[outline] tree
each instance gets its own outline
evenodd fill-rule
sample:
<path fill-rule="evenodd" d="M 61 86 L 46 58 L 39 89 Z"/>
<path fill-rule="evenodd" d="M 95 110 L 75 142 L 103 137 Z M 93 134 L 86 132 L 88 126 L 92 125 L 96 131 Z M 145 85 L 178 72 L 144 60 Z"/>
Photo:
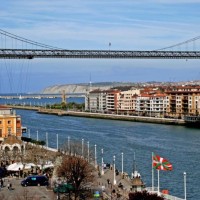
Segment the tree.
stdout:
<path fill-rule="evenodd" d="M 153 194 L 146 192 L 148 191 L 142 191 L 144 192 L 139 192 L 129 193 L 129 200 L 164 200 L 164 198 L 160 196 L 156 195 L 158 194 Z"/>
<path fill-rule="evenodd" d="M 62 162 L 60 166 L 58 166 L 57 171 L 58 176 L 60 176 L 66 178 L 68 183 L 69 183 L 73 186 L 74 190 L 75 199 L 77 199 L 81 193 L 81 191 L 84 187 L 86 185 L 89 183 L 93 182 L 94 178 L 94 173 L 93 175 L 94 169 L 94 168 L 88 161 L 83 158 L 79 156 L 71 155 L 63 155 Z"/>

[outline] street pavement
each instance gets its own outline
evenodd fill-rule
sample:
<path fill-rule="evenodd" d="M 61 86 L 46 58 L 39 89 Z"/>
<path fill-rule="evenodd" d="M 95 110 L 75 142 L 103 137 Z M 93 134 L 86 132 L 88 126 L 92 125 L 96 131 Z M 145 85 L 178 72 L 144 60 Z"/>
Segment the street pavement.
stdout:
<path fill-rule="evenodd" d="M 114 179 L 114 170 L 111 168 L 108 169 L 104 169 L 103 175 L 101 170 L 97 179 L 96 185 L 102 193 L 103 191 L 104 196 L 108 198 L 109 199 L 119 199 L 117 200 L 124 199 L 122 200 L 128 199 L 128 195 L 131 189 L 132 185 L 130 178 L 126 173 L 123 173 L 123 175 L 120 171 L 116 176 L 116 172 L 115 175 L 115 182 Z M 121 187 L 118 186 L 121 185 Z"/>
<path fill-rule="evenodd" d="M 56 199 L 56 194 L 53 193 L 53 191 L 48 191 L 46 187 L 44 186 L 39 186 L 25 187 L 21 186 L 21 181 L 24 179 L 13 177 L 15 178 L 10 177 L 8 178 L 4 178 L 4 187 L 0 189 L 0 200 L 46 200 L 52 200 Z M 10 191 L 7 186 L 10 182 L 12 184 L 12 188 Z"/>
<path fill-rule="evenodd" d="M 105 199 L 109 199 L 116 200 L 114 199 L 120 200 L 124 200 L 128 199 L 128 194 L 131 188 L 131 181 L 129 177 L 128 177 L 125 172 L 125 175 L 119 172 L 119 174 L 115 175 L 115 182 L 114 179 L 114 171 L 112 168 L 108 168 L 103 170 L 103 175 L 101 170 L 100 173 L 96 173 L 97 178 L 96 180 L 93 184 L 94 191 L 99 191 L 101 195 L 102 193 L 104 198 Z M 21 181 L 23 180 L 22 178 L 12 177 L 8 177 L 3 179 L 4 181 L 4 187 L 0 189 L 0 200 L 56 200 L 57 198 L 57 194 L 54 194 L 53 190 L 48 190 L 47 187 L 43 186 L 33 186 L 25 187 L 21 186 Z M 10 182 L 12 184 L 12 188 L 10 191 L 7 186 Z M 122 187 L 118 187 L 120 183 L 124 186 Z M 97 198 L 93 198 L 91 199 L 95 199 Z M 103 198 L 99 198 L 97 199 L 101 199 Z"/>

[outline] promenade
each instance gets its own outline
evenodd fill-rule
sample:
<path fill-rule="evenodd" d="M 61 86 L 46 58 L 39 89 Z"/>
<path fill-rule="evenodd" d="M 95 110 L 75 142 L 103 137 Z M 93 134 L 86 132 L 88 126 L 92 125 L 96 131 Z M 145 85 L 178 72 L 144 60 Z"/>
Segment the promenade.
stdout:
<path fill-rule="evenodd" d="M 4 187 L 0 189 L 0 199 L 3 200 L 17 200 L 26 199 L 37 200 L 41 199 L 52 200 L 56 200 L 58 195 L 54 193 L 52 189 L 48 189 L 44 186 L 40 186 L 24 187 L 21 186 L 21 182 L 24 178 L 12 177 L 7 177 L 3 179 L 4 181 Z M 96 180 L 93 184 L 92 188 L 90 189 L 93 191 L 98 191 L 101 195 L 99 199 L 106 199 L 110 200 L 110 199 L 114 200 L 116 199 L 120 200 L 124 200 L 128 199 L 128 191 L 130 191 L 131 183 L 128 177 L 124 177 L 120 174 L 116 176 L 116 185 L 113 184 L 114 171 L 111 169 L 105 169 L 104 174 L 104 175 L 99 176 L 97 172 L 96 175 Z M 7 187 L 7 186 L 10 182 L 12 184 L 12 188 L 10 191 Z M 69 199 L 64 195 L 60 195 L 60 198 L 64 200 L 65 199 Z M 123 189 L 118 187 L 119 182 L 123 185 Z M 90 199 L 94 199 L 93 197 Z M 109 179 L 109 184 L 108 182 Z"/>
<path fill-rule="evenodd" d="M 117 176 L 115 173 L 115 178 L 116 184 L 114 184 L 114 170 L 111 168 L 107 169 L 104 169 L 104 174 L 99 176 L 97 179 L 96 185 L 102 192 L 104 200 L 105 198 L 109 199 L 116 200 L 114 199 L 123 200 L 128 199 L 128 195 L 131 189 L 132 185 L 130 178 L 125 172 L 123 176 L 123 174 L 119 172 L 119 173 Z M 121 187 L 118 186 L 121 185 Z"/>
<path fill-rule="evenodd" d="M 148 117 L 141 116 L 125 115 L 110 114 L 98 113 L 85 112 L 77 111 L 70 111 L 55 109 L 47 109 L 39 107 L 23 106 L 15 106 L 13 105 L 9 107 L 11 107 L 15 109 L 34 110 L 38 112 L 38 113 L 45 114 L 62 116 L 66 116 L 85 117 L 89 118 L 108 119 L 113 120 L 132 121 L 137 122 L 152 123 L 170 125 L 176 125 L 183 126 L 185 125 L 185 121 L 181 119 L 166 118 Z"/>

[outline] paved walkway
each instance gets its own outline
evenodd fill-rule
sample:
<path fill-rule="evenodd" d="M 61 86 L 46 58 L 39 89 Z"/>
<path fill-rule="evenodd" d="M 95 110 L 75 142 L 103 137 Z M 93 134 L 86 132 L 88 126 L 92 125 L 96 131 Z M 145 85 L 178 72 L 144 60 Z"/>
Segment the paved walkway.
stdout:
<path fill-rule="evenodd" d="M 132 186 L 130 178 L 126 175 L 124 175 L 120 173 L 119 174 L 115 176 L 116 184 L 114 184 L 114 171 L 111 167 L 111 169 L 106 169 L 104 170 L 104 174 L 99 176 L 97 179 L 97 181 L 96 186 L 105 194 L 103 195 L 110 199 L 125 199 L 123 200 L 128 199 L 128 194 L 130 191 Z M 119 186 L 120 182 L 122 186 L 120 188 Z"/>
<path fill-rule="evenodd" d="M 52 192 L 54 191 L 48 191 L 45 186 L 43 186 L 37 187 L 39 186 L 33 187 L 22 187 L 21 185 L 21 181 L 24 179 L 14 178 L 5 178 L 4 181 L 4 187 L 0 189 L 0 200 L 19 200 L 23 199 L 32 200 L 40 200 L 44 199 L 48 200 L 52 200 L 56 199 L 56 195 Z M 10 182 L 12 184 L 12 188 L 10 191 L 7 187 L 7 186 Z"/>

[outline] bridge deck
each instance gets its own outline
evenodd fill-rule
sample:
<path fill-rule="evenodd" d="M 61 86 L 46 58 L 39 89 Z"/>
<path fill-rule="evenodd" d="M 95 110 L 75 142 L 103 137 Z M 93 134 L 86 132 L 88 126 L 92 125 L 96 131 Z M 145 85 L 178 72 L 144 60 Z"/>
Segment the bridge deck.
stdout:
<path fill-rule="evenodd" d="M 200 51 L 125 51 L 95 50 L 51 50 L 23 49 L 0 49 L 0 59 L 23 59 L 44 58 L 94 58 L 98 59 L 102 58 L 107 59 L 200 59 Z"/>

